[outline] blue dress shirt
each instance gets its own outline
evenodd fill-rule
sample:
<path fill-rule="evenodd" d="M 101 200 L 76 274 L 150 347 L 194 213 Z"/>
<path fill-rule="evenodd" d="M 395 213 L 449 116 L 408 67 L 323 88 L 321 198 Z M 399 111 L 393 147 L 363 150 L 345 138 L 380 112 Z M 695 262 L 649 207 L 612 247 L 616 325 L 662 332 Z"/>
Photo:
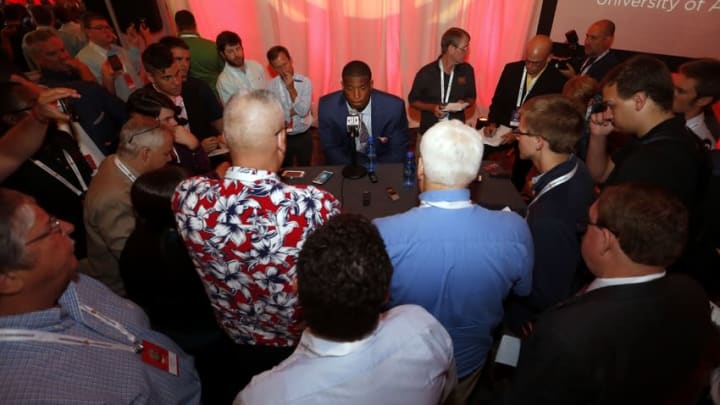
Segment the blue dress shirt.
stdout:
<path fill-rule="evenodd" d="M 116 295 L 100 282 L 84 275 L 79 275 L 78 280 L 70 283 L 58 301 L 58 306 L 45 310 L 19 315 L 0 317 L 0 328 L 28 329 L 65 334 L 93 340 L 123 344 L 130 342 L 120 332 L 81 310 L 82 303 L 119 323 L 140 340 L 147 340 L 173 352 L 178 355 L 179 371 L 177 376 L 144 363 L 140 354 L 127 351 L 35 341 L 0 342 L 0 401 L 4 404 L 67 404 L 72 403 L 95 404 L 198 404 L 200 400 L 200 383 L 191 358 L 167 337 L 151 330 L 146 315 L 137 305 Z"/>
<path fill-rule="evenodd" d="M 513 212 L 493 211 L 470 203 L 464 208 L 450 209 L 433 206 L 416 207 L 404 213 L 374 220 L 382 236 L 394 267 L 391 289 L 390 306 L 411 303 L 421 305 L 437 318 L 452 337 L 459 378 L 465 377 L 482 366 L 492 342 L 491 333 L 503 317 L 503 301 L 511 290 L 518 295 L 529 295 L 532 283 L 533 247 L 531 235 L 525 220 Z M 424 192 L 420 196 L 421 201 L 436 205 L 446 202 L 470 201 L 469 189 Z"/>

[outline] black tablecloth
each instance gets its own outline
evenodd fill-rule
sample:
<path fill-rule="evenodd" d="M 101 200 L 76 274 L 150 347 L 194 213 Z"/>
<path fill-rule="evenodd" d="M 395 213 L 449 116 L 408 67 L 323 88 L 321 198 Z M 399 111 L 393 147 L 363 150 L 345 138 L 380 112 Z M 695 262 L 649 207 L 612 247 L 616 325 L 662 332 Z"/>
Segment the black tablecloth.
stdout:
<path fill-rule="evenodd" d="M 290 184 L 309 184 L 322 170 L 328 170 L 334 173 L 328 182 L 319 187 L 329 191 L 341 201 L 343 212 L 356 213 L 361 214 L 371 219 L 387 216 L 403 212 L 418 205 L 418 187 L 406 188 L 402 187 L 403 173 L 403 164 L 378 164 L 377 171 L 378 183 L 372 183 L 367 176 L 354 180 L 344 179 L 342 175 L 342 166 L 320 166 L 289 168 L 289 170 L 301 170 L 305 172 L 304 178 L 296 179 L 283 179 Z M 527 206 L 508 178 L 504 177 L 494 177 L 481 170 L 482 181 L 471 183 L 471 200 L 489 209 L 501 209 L 507 206 L 524 217 Z M 390 186 L 399 194 L 400 198 L 394 202 L 390 199 L 386 190 Z M 363 191 L 368 191 L 370 195 L 370 202 L 369 206 L 363 206 Z"/>

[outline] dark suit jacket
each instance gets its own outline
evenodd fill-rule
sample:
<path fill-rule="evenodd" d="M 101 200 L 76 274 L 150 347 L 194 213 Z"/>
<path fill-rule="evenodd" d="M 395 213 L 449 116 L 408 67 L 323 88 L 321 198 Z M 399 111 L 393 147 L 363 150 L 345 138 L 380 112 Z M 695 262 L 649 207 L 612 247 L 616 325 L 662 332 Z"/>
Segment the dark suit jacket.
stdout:
<path fill-rule="evenodd" d="M 512 111 L 516 108 L 516 103 L 524 66 L 524 61 L 519 61 L 510 63 L 506 65 L 497 84 L 488 115 L 488 122 L 500 125 L 509 125 L 511 118 Z M 558 93 L 562 93 L 562 88 L 567 79 L 563 76 L 550 63 L 535 84 L 524 100 L 540 95 Z"/>
<path fill-rule="evenodd" d="M 119 131 L 128 118 L 124 102 L 116 96 L 110 94 L 105 88 L 94 82 L 80 80 L 79 75 L 74 73 L 67 74 L 60 72 L 43 71 L 39 82 L 50 87 L 65 87 L 75 89 L 82 97 L 70 100 L 71 106 L 74 110 L 79 123 L 88 135 L 105 155 L 113 154 L 117 148 Z"/>
<path fill-rule="evenodd" d="M 408 124 L 404 101 L 396 96 L 377 90 L 372 90 L 371 97 L 371 107 L 372 133 L 376 140 L 376 150 L 378 162 L 403 162 L 408 148 Z M 347 134 L 346 125 L 346 119 L 348 112 L 346 100 L 342 91 L 338 91 L 324 96 L 320 98 L 318 111 L 319 125 L 319 136 L 325 159 L 325 164 L 350 164 L 350 138 Z M 389 142 L 383 143 L 377 140 L 381 137 L 387 137 Z"/>
<path fill-rule="evenodd" d="M 604 57 L 597 61 L 590 67 L 586 73 L 589 76 L 600 82 L 609 71 L 615 66 L 620 63 L 620 61 L 614 51 L 610 50 Z"/>
<path fill-rule="evenodd" d="M 707 360 L 707 349 L 718 345 L 716 331 L 710 321 L 708 301 L 701 287 L 694 281 L 684 276 L 671 275 L 650 282 L 601 288 L 576 297 L 545 312 L 537 322 L 532 336 L 523 343 L 513 386 L 506 399 L 507 404 L 632 404 L 697 403 L 688 399 L 687 394 L 697 395 L 697 383 L 707 383 L 696 377 L 700 362 Z"/>

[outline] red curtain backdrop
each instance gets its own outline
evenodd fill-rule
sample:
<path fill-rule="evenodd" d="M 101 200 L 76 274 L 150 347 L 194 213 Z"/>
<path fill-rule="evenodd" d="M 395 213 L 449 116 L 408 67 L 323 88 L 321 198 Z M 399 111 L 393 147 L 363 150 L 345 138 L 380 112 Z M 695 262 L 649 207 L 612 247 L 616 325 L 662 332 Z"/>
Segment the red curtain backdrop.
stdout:
<path fill-rule="evenodd" d="M 228 30 L 237 32 L 242 38 L 246 57 L 267 66 L 265 52 L 273 45 L 281 44 L 289 49 L 297 72 L 308 76 L 314 84 L 314 101 L 324 94 L 340 89 L 342 67 L 350 60 L 358 59 L 367 62 L 373 71 L 374 87 L 407 99 L 415 73 L 424 65 L 434 60 L 440 54 L 440 37 L 445 30 L 455 25 L 470 32 L 471 40 L 468 62 L 475 68 L 478 96 L 478 107 L 483 112 L 489 104 L 504 63 L 520 59 L 538 6 L 539 0 L 244 0 L 228 1 L 186 0 L 167 0 L 171 14 L 180 9 L 189 9 L 195 14 L 201 36 L 214 40 L 219 31 Z M 418 116 L 411 112 L 411 118 Z"/>

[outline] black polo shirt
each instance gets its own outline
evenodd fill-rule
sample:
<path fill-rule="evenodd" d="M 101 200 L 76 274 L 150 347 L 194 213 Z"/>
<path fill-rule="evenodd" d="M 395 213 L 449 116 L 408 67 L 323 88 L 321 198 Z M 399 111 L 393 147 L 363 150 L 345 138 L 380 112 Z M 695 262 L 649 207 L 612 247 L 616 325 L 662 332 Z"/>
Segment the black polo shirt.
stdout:
<path fill-rule="evenodd" d="M 441 98 L 440 69 L 438 65 L 438 58 L 419 70 L 415 77 L 408 99 L 409 103 L 416 101 L 431 103 L 441 103 Z M 455 102 L 462 99 L 469 100 L 476 100 L 476 93 L 474 71 L 471 65 L 467 63 L 462 63 L 455 66 L 452 86 L 448 102 Z M 433 112 L 427 111 L 421 111 L 421 120 L 419 130 L 420 135 L 424 132 L 438 121 Z M 457 119 L 465 122 L 465 115 L 464 111 L 456 112 L 450 114 L 450 119 Z M 443 76 L 446 92 L 450 78 L 449 74 L 444 73 Z"/>
<path fill-rule="evenodd" d="M 615 167 L 606 180 L 606 185 L 610 185 L 631 182 L 649 183 L 661 186 L 672 192 L 681 199 L 688 207 L 692 207 L 699 196 L 699 186 L 703 164 L 702 152 L 693 138 L 693 134 L 686 128 L 684 120 L 675 117 L 662 122 L 652 129 L 643 137 L 634 139 L 611 156 Z"/>
<path fill-rule="evenodd" d="M 221 119 L 223 115 L 223 109 L 215 95 L 206 83 L 193 77 L 189 77 L 182 85 L 182 90 L 181 94 L 187 113 L 190 130 L 197 138 L 201 140 L 211 136 L 219 135 L 220 133 L 211 123 L 216 120 Z"/>

